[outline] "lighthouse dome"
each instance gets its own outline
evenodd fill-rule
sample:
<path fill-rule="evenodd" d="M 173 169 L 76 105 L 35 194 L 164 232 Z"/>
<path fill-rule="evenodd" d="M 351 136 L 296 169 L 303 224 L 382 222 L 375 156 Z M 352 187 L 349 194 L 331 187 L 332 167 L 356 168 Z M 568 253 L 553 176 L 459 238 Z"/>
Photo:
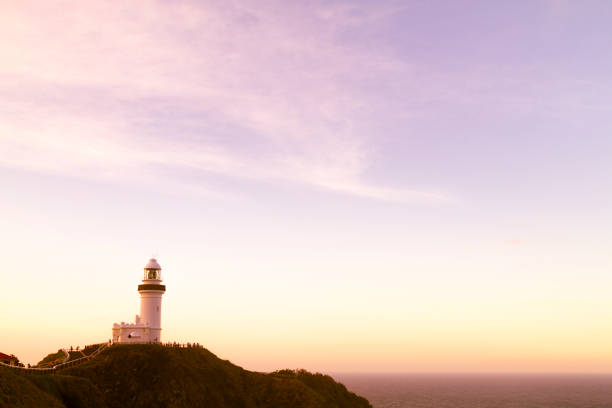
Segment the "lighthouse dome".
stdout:
<path fill-rule="evenodd" d="M 160 266 L 155 258 L 151 258 L 148 262 L 144 268 L 145 269 L 156 269 L 161 270 L 161 266 Z"/>

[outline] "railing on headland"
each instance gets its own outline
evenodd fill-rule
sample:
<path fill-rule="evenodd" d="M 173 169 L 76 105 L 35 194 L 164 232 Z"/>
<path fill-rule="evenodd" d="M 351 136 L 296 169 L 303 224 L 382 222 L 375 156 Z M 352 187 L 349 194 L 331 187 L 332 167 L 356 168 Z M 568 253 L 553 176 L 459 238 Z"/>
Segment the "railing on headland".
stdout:
<path fill-rule="evenodd" d="M 0 367 L 4 367 L 9 369 L 13 369 L 20 373 L 33 374 L 54 374 L 61 369 L 75 366 L 85 362 L 96 356 L 104 349 L 108 347 L 129 345 L 138 344 L 148 344 L 159 345 L 163 347 L 176 348 L 198 348 L 203 349 L 204 347 L 198 343 L 186 343 L 168 342 L 164 343 L 146 342 L 113 343 L 112 343 L 101 343 L 85 347 L 83 351 L 89 347 L 98 347 L 92 353 L 73 360 L 69 360 L 70 354 L 67 349 L 62 349 L 66 356 L 62 363 L 60 363 L 51 367 L 24 367 L 0 363 Z"/>
<path fill-rule="evenodd" d="M 61 349 L 66 355 L 66 357 L 62 363 L 49 367 L 24 367 L 11 365 L 0 363 L 0 367 L 3 367 L 16 370 L 16 372 L 30 374 L 55 374 L 59 370 L 80 364 L 94 357 L 109 345 L 108 343 L 100 343 L 94 352 L 86 356 L 72 360 L 69 360 L 71 354 L 65 349 Z"/>

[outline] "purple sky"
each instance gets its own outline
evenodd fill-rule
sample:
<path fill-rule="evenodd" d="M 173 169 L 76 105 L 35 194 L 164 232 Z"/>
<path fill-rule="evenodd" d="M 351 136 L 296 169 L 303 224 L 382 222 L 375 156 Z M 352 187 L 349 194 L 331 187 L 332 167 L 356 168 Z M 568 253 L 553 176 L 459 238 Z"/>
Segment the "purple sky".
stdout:
<path fill-rule="evenodd" d="M 133 290 L 147 257 L 156 252 L 180 298 L 167 295 L 167 335 L 205 343 L 219 353 L 257 369 L 270 369 L 264 361 L 335 370 L 410 370 L 415 352 L 437 338 L 433 322 L 451 328 L 466 348 L 441 342 L 439 348 L 449 351 L 448 364 L 423 361 L 419 369 L 476 369 L 610 370 L 612 354 L 587 357 L 578 352 L 592 337 L 611 339 L 612 303 L 603 288 L 610 286 L 612 138 L 611 134 L 612 4 L 606 1 L 454 2 L 361 2 L 339 1 L 287 2 L 145 2 L 140 5 L 69 1 L 0 3 L 0 182 L 2 186 L 0 243 L 4 249 L 4 278 L 15 293 L 0 299 L 1 310 L 16 310 L 14 316 L 1 322 L 0 340 L 27 361 L 68 342 L 105 340 L 112 324 L 135 313 Z M 337 355 L 340 343 L 357 353 L 328 360 L 303 361 L 295 357 L 303 342 L 277 337 L 296 347 L 273 359 L 275 336 L 257 338 L 271 350 L 251 349 L 229 339 L 247 335 L 239 331 L 247 307 L 258 311 L 263 330 L 294 324 L 319 340 L 333 333 L 337 342 L 321 342 L 312 355 Z M 122 288 L 108 307 L 107 294 L 74 295 L 70 305 L 89 304 L 70 319 L 84 326 L 30 345 L 23 338 L 40 338 L 41 303 L 53 314 L 73 313 L 74 306 L 54 306 L 53 294 L 68 288 L 76 294 L 91 282 L 92 274 L 110 289 Z M 526 321 L 555 321 L 550 332 L 531 341 L 536 345 L 548 336 L 572 338 L 547 360 L 529 347 L 529 364 L 508 363 L 523 350 L 506 345 L 505 339 L 531 333 Z M 509 323 L 488 341 L 492 355 L 473 367 L 466 363 L 474 333 L 487 330 L 479 312 L 504 315 Z M 319 325 L 317 316 L 324 311 L 347 326 L 345 330 Z M 379 335 L 358 342 L 355 330 L 371 323 Z M 590 325 L 577 340 L 567 332 L 586 316 Z M 275 303 L 293 299 L 286 316 L 270 315 Z M 373 345 L 398 352 L 390 357 L 367 354 Z M 226 294 L 203 297 L 195 288 Z M 449 315 L 437 315 L 431 308 L 447 308 Z M 29 292 L 35 301 L 26 302 L 21 294 Z M 50 277 L 40 276 L 41 269 L 54 271 Z M 201 315 L 212 307 L 223 312 Z"/>

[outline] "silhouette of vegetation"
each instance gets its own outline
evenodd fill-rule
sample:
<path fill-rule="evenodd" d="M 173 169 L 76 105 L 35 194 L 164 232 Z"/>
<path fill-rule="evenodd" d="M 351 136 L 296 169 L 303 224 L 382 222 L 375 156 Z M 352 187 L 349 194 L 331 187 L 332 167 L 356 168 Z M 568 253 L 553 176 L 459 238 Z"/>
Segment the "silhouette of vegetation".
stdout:
<path fill-rule="evenodd" d="M 39 362 L 38 362 L 36 366 L 39 367 L 49 367 L 60 363 L 65 359 L 65 355 L 63 351 L 60 349 L 55 353 L 53 353 L 49 354 Z"/>
<path fill-rule="evenodd" d="M 113 408 L 124 407 L 191 407 L 204 406 L 208 408 L 345 408 L 372 408 L 367 400 L 349 392 L 343 385 L 335 382 L 331 377 L 302 370 L 283 370 L 270 374 L 250 372 L 216 356 L 206 349 L 197 347 L 181 348 L 150 344 L 137 345 L 113 345 L 92 359 L 78 366 L 62 369 L 57 375 L 12 375 L 18 378 L 20 386 L 29 385 L 45 398 L 50 397 L 60 405 L 52 405 L 43 403 L 27 405 L 12 404 L 7 406 L 56 406 L 68 408 L 99 407 Z M 0 402 L 5 398 L 4 389 L 0 387 Z"/>
<path fill-rule="evenodd" d="M 86 345 L 82 350 L 83 354 L 87 356 L 88 356 L 95 352 L 101 345 L 102 344 L 94 344 L 92 345 Z"/>
<path fill-rule="evenodd" d="M 66 361 L 71 361 L 84 357 L 84 355 L 79 351 L 69 351 L 69 359 Z"/>
<path fill-rule="evenodd" d="M 106 404 L 102 395 L 96 386 L 88 379 L 70 376 L 58 375 L 31 375 L 27 378 L 40 389 L 59 400 L 66 408 L 81 408 L 98 407 L 105 408 Z"/>
<path fill-rule="evenodd" d="M 318 373 L 314 374 L 302 369 L 296 370 L 284 369 L 272 373 L 269 375 L 279 378 L 285 378 L 296 379 L 311 388 L 317 391 L 323 398 L 325 403 L 329 406 L 336 406 L 340 408 L 348 407 L 368 407 L 369 403 L 366 399 L 348 391 L 344 385 L 335 381 L 332 377 Z"/>
<path fill-rule="evenodd" d="M 67 408 L 64 404 L 49 394 L 39 388 L 25 376 L 14 373 L 12 369 L 0 368 L 0 408 L 24 408 L 37 407 L 60 408 Z"/>

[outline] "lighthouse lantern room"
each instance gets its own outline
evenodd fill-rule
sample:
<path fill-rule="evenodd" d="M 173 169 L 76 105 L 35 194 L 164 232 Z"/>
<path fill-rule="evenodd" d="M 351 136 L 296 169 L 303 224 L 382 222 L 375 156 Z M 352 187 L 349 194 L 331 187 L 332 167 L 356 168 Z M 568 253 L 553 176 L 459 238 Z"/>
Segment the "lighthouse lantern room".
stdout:
<path fill-rule="evenodd" d="M 141 283 L 138 287 L 138 291 L 140 294 L 140 315 L 136 315 L 134 323 L 127 323 L 123 322 L 114 324 L 112 330 L 112 341 L 115 343 L 157 343 L 161 342 L 161 315 L 162 297 L 165 292 L 165 285 L 162 285 L 161 267 L 154 257 L 148 261 L 144 268 L 144 275 Z"/>

